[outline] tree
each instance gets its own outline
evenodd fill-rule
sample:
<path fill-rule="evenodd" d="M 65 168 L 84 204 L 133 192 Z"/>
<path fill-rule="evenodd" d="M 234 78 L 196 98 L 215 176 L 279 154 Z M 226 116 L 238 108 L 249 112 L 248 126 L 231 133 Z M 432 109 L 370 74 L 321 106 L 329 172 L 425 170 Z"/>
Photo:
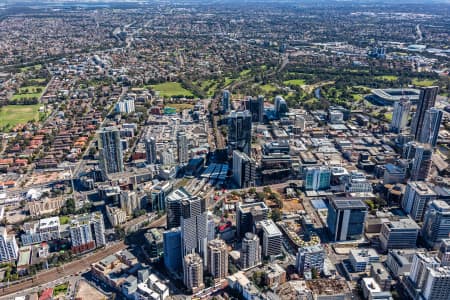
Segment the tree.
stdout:
<path fill-rule="evenodd" d="M 271 217 L 274 222 L 277 222 L 281 220 L 281 212 L 278 208 L 274 208 L 276 209 L 273 209 L 271 213 Z"/>

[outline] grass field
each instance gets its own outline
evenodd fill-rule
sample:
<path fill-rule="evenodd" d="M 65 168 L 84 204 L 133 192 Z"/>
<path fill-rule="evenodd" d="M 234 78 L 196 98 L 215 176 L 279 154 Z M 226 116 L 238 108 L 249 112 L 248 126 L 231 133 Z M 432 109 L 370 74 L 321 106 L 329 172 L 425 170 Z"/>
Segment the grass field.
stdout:
<path fill-rule="evenodd" d="M 265 93 L 269 93 L 273 92 L 277 90 L 277 87 L 271 84 L 264 84 L 266 85 L 261 85 L 260 87 Z"/>
<path fill-rule="evenodd" d="M 56 296 L 60 294 L 65 295 L 67 292 L 69 285 L 69 284 L 67 281 L 66 283 L 58 285 L 54 287 L 54 293 L 52 293 Z"/>
<path fill-rule="evenodd" d="M 29 99 L 32 98 L 40 98 L 45 88 L 46 87 L 38 86 L 25 86 L 27 87 L 23 87 L 19 88 L 19 92 L 13 95 L 12 100 L 17 100 L 23 98 Z M 39 93 L 39 89 L 41 90 Z"/>
<path fill-rule="evenodd" d="M 202 82 L 201 83 L 201 89 L 210 97 L 212 97 L 217 89 L 218 85 L 218 83 L 214 80 L 207 80 Z"/>
<path fill-rule="evenodd" d="M 194 95 L 192 92 L 184 88 L 183 88 L 181 84 L 177 82 L 166 82 L 164 83 L 155 85 L 151 85 L 151 88 L 155 90 L 160 92 L 160 96 L 165 97 L 163 98 L 180 97 L 193 97 Z"/>
<path fill-rule="evenodd" d="M 24 124 L 32 120 L 39 120 L 39 111 L 40 103 L 35 105 L 10 105 L 0 108 L 0 128 L 8 127 L 12 127 L 18 124 Z"/>
<path fill-rule="evenodd" d="M 301 86 L 306 85 L 306 81 L 303 79 L 291 79 L 293 80 L 289 80 L 282 82 L 286 85 L 297 86 Z"/>
<path fill-rule="evenodd" d="M 245 77 L 245 76 L 250 74 L 251 72 L 251 70 L 245 70 L 241 71 L 239 75 L 241 76 L 239 77 Z"/>
<path fill-rule="evenodd" d="M 175 108 L 177 111 L 178 112 L 182 111 L 186 109 L 191 109 L 195 106 L 193 104 L 185 103 L 178 103 L 180 104 L 174 103 L 169 103 L 167 106 Z"/>
<path fill-rule="evenodd" d="M 33 70 L 38 70 L 42 69 L 42 65 L 40 64 L 36 64 L 38 65 L 24 67 L 20 68 L 21 73 L 22 72 L 26 72 L 35 69 Z"/>
<path fill-rule="evenodd" d="M 42 83 L 46 82 L 47 79 L 45 78 L 37 78 L 33 79 L 28 80 L 35 83 Z"/>
<path fill-rule="evenodd" d="M 69 223 L 70 219 L 70 217 L 66 216 L 60 216 L 59 218 L 61 226 L 62 225 L 64 225 Z"/>
<path fill-rule="evenodd" d="M 428 79 L 422 80 L 416 78 L 412 80 L 412 84 L 416 86 L 425 87 L 434 85 L 436 82 L 437 81 L 431 80 L 426 80 Z"/>
<path fill-rule="evenodd" d="M 392 75 L 385 75 L 381 76 L 377 76 L 374 78 L 386 81 L 394 81 L 398 80 L 398 76 Z"/>
<path fill-rule="evenodd" d="M 233 83 L 236 79 L 228 77 L 226 77 L 225 80 L 224 86 L 226 87 Z"/>

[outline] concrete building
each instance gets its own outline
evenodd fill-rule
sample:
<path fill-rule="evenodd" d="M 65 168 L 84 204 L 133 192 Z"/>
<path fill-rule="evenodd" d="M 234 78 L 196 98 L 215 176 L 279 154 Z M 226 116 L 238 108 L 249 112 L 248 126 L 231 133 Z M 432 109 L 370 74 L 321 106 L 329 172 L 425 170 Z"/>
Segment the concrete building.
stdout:
<path fill-rule="evenodd" d="M 263 257 L 277 256 L 281 254 L 282 242 L 282 233 L 274 222 L 270 219 L 258 222 L 258 224 L 261 228 L 263 232 L 262 251 Z"/>
<path fill-rule="evenodd" d="M 184 283 L 188 290 L 192 291 L 192 293 L 196 293 L 204 289 L 203 276 L 203 262 L 201 257 L 196 253 L 192 253 L 186 255 L 183 260 Z"/>
<path fill-rule="evenodd" d="M 431 108 L 426 111 L 424 118 L 423 127 L 420 131 L 420 135 L 418 139 L 419 143 L 425 143 L 429 144 L 433 147 L 435 147 L 437 143 L 438 136 L 441 123 L 443 115 L 443 111 L 436 108 Z"/>
<path fill-rule="evenodd" d="M 234 149 L 233 154 L 233 178 L 235 182 L 239 188 L 245 188 L 255 186 L 256 170 L 256 164 L 255 160 L 254 160 L 244 153 Z"/>
<path fill-rule="evenodd" d="M 59 217 L 50 217 L 48 218 L 43 218 L 37 222 L 29 223 L 24 223 L 24 229 L 25 233 L 21 235 L 21 240 L 23 245 L 27 245 L 39 243 L 44 241 L 48 241 L 62 238 L 60 233 L 61 229 Z"/>
<path fill-rule="evenodd" d="M 251 203 L 238 203 L 236 211 L 236 220 L 237 232 L 238 236 L 242 237 L 248 232 L 253 232 L 253 227 L 255 223 L 259 221 L 266 220 L 268 216 L 269 209 L 264 202 L 255 202 Z"/>
<path fill-rule="evenodd" d="M 156 139 L 153 137 L 147 137 L 144 142 L 145 143 L 146 155 L 146 162 L 149 164 L 155 164 L 157 160 L 157 154 L 156 143 Z"/>
<path fill-rule="evenodd" d="M 228 144 L 230 153 L 235 150 L 243 152 L 249 156 L 251 155 L 252 125 L 252 117 L 250 112 L 247 110 L 245 111 L 232 111 L 229 116 L 228 121 Z"/>
<path fill-rule="evenodd" d="M 125 211 L 128 216 L 132 216 L 134 212 L 141 209 L 141 204 L 140 200 L 137 195 L 136 192 L 132 191 L 121 191 L 120 196 L 120 207 Z"/>
<path fill-rule="evenodd" d="M 411 146 L 413 152 L 414 150 L 414 155 L 412 161 L 412 165 L 410 171 L 410 180 L 415 181 L 425 181 L 428 177 L 431 168 L 432 160 L 432 154 L 433 152 L 431 146 L 427 144 L 423 144 L 413 143 Z"/>
<path fill-rule="evenodd" d="M 99 133 L 99 142 L 100 164 L 101 169 L 104 177 L 111 173 L 116 173 L 124 171 L 123 157 L 123 151 L 121 142 L 120 138 L 120 134 L 119 130 L 115 127 L 107 127 L 102 129 Z"/>
<path fill-rule="evenodd" d="M 386 164 L 384 173 L 383 178 L 383 184 L 391 184 L 402 183 L 405 181 L 406 177 L 406 168 L 405 168 L 391 164 Z"/>
<path fill-rule="evenodd" d="M 382 249 L 386 251 L 390 249 L 397 249 L 414 248 L 416 247 L 417 239 L 420 228 L 415 221 L 410 218 L 405 218 L 397 221 L 391 221 L 383 223 L 381 231 L 380 240 Z"/>
<path fill-rule="evenodd" d="M 264 97 L 260 95 L 256 98 L 250 98 L 249 101 L 249 109 L 252 116 L 252 122 L 257 122 L 262 123 L 264 119 Z"/>
<path fill-rule="evenodd" d="M 296 269 L 299 274 L 303 275 L 306 270 L 310 270 L 315 269 L 319 273 L 323 272 L 325 258 L 326 256 L 324 249 L 321 245 L 313 245 L 315 246 L 310 246 L 299 248 L 296 259 Z"/>
<path fill-rule="evenodd" d="M 383 291 L 375 280 L 376 279 L 369 277 L 365 277 L 367 278 L 362 278 L 362 284 L 361 282 L 364 299 L 373 300 L 377 299 L 378 300 L 391 300 L 393 299 L 392 294 L 388 291 Z"/>
<path fill-rule="evenodd" d="M 171 272 L 175 273 L 179 273 L 182 269 L 182 258 L 181 235 L 181 230 L 178 228 L 171 228 L 173 229 L 163 232 L 163 246 L 164 252 L 163 250 L 164 263 L 165 267 Z"/>
<path fill-rule="evenodd" d="M 181 164 L 187 164 L 189 160 L 189 148 L 187 136 L 185 132 L 181 131 L 177 133 L 177 151 L 178 163 Z"/>
<path fill-rule="evenodd" d="M 414 115 L 411 125 L 411 134 L 414 135 L 415 139 L 419 139 L 422 128 L 423 128 L 425 116 L 426 111 L 435 106 L 436 98 L 438 94 L 439 87 L 435 86 L 430 86 L 432 87 L 427 87 L 421 88 L 421 91 L 417 108 L 416 112 Z"/>
<path fill-rule="evenodd" d="M 115 106 L 115 111 L 118 113 L 122 113 L 129 114 L 135 112 L 135 103 L 134 99 L 130 98 L 125 98 L 123 99 L 118 101 Z"/>
<path fill-rule="evenodd" d="M 115 227 L 122 224 L 126 222 L 126 216 L 127 216 L 125 211 L 117 207 L 113 206 L 108 206 L 107 204 L 106 209 L 106 214 L 109 221 L 112 226 Z"/>
<path fill-rule="evenodd" d="M 359 239 L 362 237 L 364 230 L 364 224 L 368 209 L 362 200 L 358 199 L 354 199 L 331 197 L 328 206 L 327 226 L 333 241 L 341 241 Z"/>
<path fill-rule="evenodd" d="M 164 244 L 163 235 L 162 231 L 161 231 L 156 228 L 151 228 L 148 232 L 144 234 L 145 240 L 148 250 L 148 257 L 149 257 L 151 261 L 157 261 L 163 255 L 164 251 Z M 170 251 L 174 251 L 172 248 Z"/>
<path fill-rule="evenodd" d="M 430 247 L 438 248 L 442 241 L 442 240 L 448 238 L 450 233 L 450 205 L 444 201 L 440 200 L 436 200 L 429 202 L 424 217 L 424 221 L 422 227 L 422 235 L 426 243 Z"/>
<path fill-rule="evenodd" d="M 19 255 L 19 248 L 16 241 L 14 236 L 8 236 L 7 232 L 5 227 L 0 227 L 0 263 L 9 262 L 17 260 Z"/>
<path fill-rule="evenodd" d="M 399 133 L 403 131 L 406 127 L 408 122 L 409 113 L 411 108 L 411 104 L 408 98 L 403 98 L 402 99 L 396 102 L 395 101 L 394 107 L 391 124 L 390 125 L 390 130 L 395 133 Z"/>
<path fill-rule="evenodd" d="M 389 272 L 384 266 L 381 262 L 372 262 L 370 268 L 370 276 L 373 277 L 383 291 L 390 291 L 393 281 L 391 276 Z"/>
<path fill-rule="evenodd" d="M 208 248 L 207 265 L 209 273 L 213 276 L 216 281 L 219 281 L 225 278 L 228 274 L 228 252 L 226 243 L 220 239 L 214 239 L 208 243 Z"/>
<path fill-rule="evenodd" d="M 414 252 L 409 252 L 402 250 L 390 250 L 388 253 L 387 259 L 386 261 L 386 265 L 392 273 L 396 279 L 397 278 L 398 278 L 406 273 L 410 271 L 412 263 L 413 256 L 416 250 L 414 248 Z"/>
<path fill-rule="evenodd" d="M 244 237 L 242 241 L 242 245 L 240 261 L 241 267 L 242 269 L 246 269 L 251 268 L 261 263 L 261 250 L 260 241 L 258 237 L 254 234 L 250 232 L 247 232 Z"/>
<path fill-rule="evenodd" d="M 379 256 L 375 250 L 370 248 L 368 249 L 352 249 L 350 250 L 349 259 L 352 266 L 354 272 L 365 272 L 367 268 L 371 263 L 375 262 L 379 262 Z"/>
<path fill-rule="evenodd" d="M 98 247 L 106 246 L 105 230 L 103 218 L 102 214 L 98 212 L 95 213 L 87 214 L 77 216 L 71 221 L 69 230 L 72 244 L 72 252 L 76 253 L 80 253 L 97 248 Z"/>
<path fill-rule="evenodd" d="M 311 191 L 325 190 L 329 189 L 331 180 L 331 172 L 330 168 L 326 167 L 319 166 L 317 167 L 309 167 L 305 168 L 305 173 L 304 186 L 306 191 L 313 190 Z"/>
<path fill-rule="evenodd" d="M 438 257 L 441 263 L 441 266 L 444 266 L 449 267 L 450 265 L 450 238 L 445 238 L 447 239 L 443 239 L 439 248 Z"/>
<path fill-rule="evenodd" d="M 432 201 L 437 199 L 437 194 L 427 183 L 423 182 L 419 182 L 409 181 L 402 199 L 401 206 L 404 211 L 411 216 L 411 218 L 417 222 L 422 221 L 425 211 L 427 204 Z"/>
<path fill-rule="evenodd" d="M 181 214 L 182 216 L 181 208 L 181 204 L 182 200 L 191 198 L 191 195 L 182 187 L 175 190 L 168 195 L 165 200 L 165 204 L 167 215 L 167 228 L 169 229 L 181 226 Z"/>
<path fill-rule="evenodd" d="M 275 264 L 270 264 L 264 268 L 264 281 L 267 286 L 273 289 L 285 283 L 286 281 L 286 273 L 285 269 L 278 264 L 274 263 Z"/>
<path fill-rule="evenodd" d="M 207 231 L 208 233 L 207 222 L 207 216 L 205 199 L 198 197 L 192 197 L 187 199 L 183 199 L 181 202 L 181 229 L 182 253 L 183 257 L 191 253 L 198 253 L 204 260 L 206 264 Z"/>
<path fill-rule="evenodd" d="M 275 114 L 278 119 L 286 115 L 287 112 L 289 111 L 288 108 L 287 102 L 285 100 L 282 96 L 276 96 L 275 99 L 274 103 L 275 109 Z"/>
<path fill-rule="evenodd" d="M 224 90 L 222 94 L 221 105 L 222 103 L 222 109 L 224 113 L 228 113 L 231 109 L 231 94 L 228 90 Z"/>

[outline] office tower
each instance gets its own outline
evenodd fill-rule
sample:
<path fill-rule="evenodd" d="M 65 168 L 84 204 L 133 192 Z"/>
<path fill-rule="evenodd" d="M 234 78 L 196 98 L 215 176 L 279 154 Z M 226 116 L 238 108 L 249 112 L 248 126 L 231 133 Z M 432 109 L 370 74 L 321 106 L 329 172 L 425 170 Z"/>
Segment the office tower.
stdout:
<path fill-rule="evenodd" d="M 16 241 L 14 236 L 8 236 L 7 232 L 5 227 L 0 227 L 0 261 L 1 263 L 13 261 L 17 260 L 19 253 L 19 249 Z"/>
<path fill-rule="evenodd" d="M 316 166 L 318 167 L 307 167 L 305 170 L 305 177 L 304 184 L 305 190 L 311 190 L 315 191 L 328 189 L 330 186 L 331 176 L 331 172 L 330 168 L 326 167 Z"/>
<path fill-rule="evenodd" d="M 249 103 L 250 109 L 249 107 L 252 117 L 252 122 L 257 122 L 262 123 L 264 118 L 264 97 L 260 95 L 256 98 L 250 98 L 250 105 Z"/>
<path fill-rule="evenodd" d="M 196 293 L 204 288 L 203 277 L 203 262 L 201 257 L 196 253 L 191 253 L 184 256 L 183 264 L 184 282 L 185 286 L 193 293 Z"/>
<path fill-rule="evenodd" d="M 421 91 L 418 104 L 416 112 L 414 115 L 411 125 L 411 134 L 414 135 L 415 139 L 419 139 L 420 135 L 420 132 L 423 127 L 425 116 L 426 111 L 435 106 L 436 98 L 438 93 L 439 87 L 435 86 L 427 87 L 421 88 Z"/>
<path fill-rule="evenodd" d="M 214 240 L 215 238 L 215 226 L 214 217 L 212 213 L 208 212 L 207 221 L 207 240 L 208 242 Z"/>
<path fill-rule="evenodd" d="M 450 231 L 450 205 L 445 202 L 441 200 L 434 200 L 429 203 L 424 216 L 424 221 L 422 227 L 422 235 L 426 243 L 430 247 L 438 247 L 442 240 L 449 237 Z"/>
<path fill-rule="evenodd" d="M 159 259 L 162 255 L 164 251 L 163 232 L 156 228 L 152 228 L 144 234 L 145 241 L 148 248 L 148 257 L 149 257 L 151 261 L 158 261 Z"/>
<path fill-rule="evenodd" d="M 160 155 L 161 155 L 160 160 L 161 158 L 161 164 L 165 166 L 167 166 L 174 165 L 175 163 L 174 154 L 172 149 L 167 149 L 163 151 L 162 151 Z"/>
<path fill-rule="evenodd" d="M 170 193 L 166 198 L 166 203 L 165 203 L 167 215 L 167 228 L 169 229 L 181 226 L 181 214 L 182 216 L 181 201 L 184 199 L 188 199 L 192 196 L 182 187 Z"/>
<path fill-rule="evenodd" d="M 152 164 L 156 163 L 157 159 L 156 141 L 154 137 L 147 137 L 145 140 L 146 157 L 146 161 L 148 164 Z"/>
<path fill-rule="evenodd" d="M 106 245 L 105 230 L 103 218 L 102 214 L 98 212 L 94 213 L 81 215 L 76 216 L 76 218 L 72 220 L 69 229 L 71 238 L 72 246 L 72 252 L 77 253 L 81 253 L 99 247 Z"/>
<path fill-rule="evenodd" d="M 420 133 L 418 138 L 418 142 L 430 144 L 432 147 L 436 147 L 440 127 L 443 115 L 442 111 L 436 108 L 431 108 L 425 112 L 425 114 L 422 128 L 420 128 Z"/>
<path fill-rule="evenodd" d="M 228 113 L 231 109 L 231 94 L 228 90 L 224 90 L 222 94 L 222 109 L 224 113 Z"/>
<path fill-rule="evenodd" d="M 238 150 L 250 156 L 251 149 L 252 135 L 252 120 L 250 112 L 247 110 L 243 111 L 232 111 L 229 116 L 228 123 L 228 144 L 231 152 L 234 150 Z"/>
<path fill-rule="evenodd" d="M 421 253 L 417 253 L 414 257 L 409 276 L 410 281 L 413 283 L 414 287 L 421 295 L 413 295 L 418 298 L 428 300 L 448 300 L 448 296 L 450 295 L 450 269 L 447 267 L 441 267 L 439 261 L 435 257 L 431 257 Z"/>
<path fill-rule="evenodd" d="M 445 238 L 447 239 L 443 239 L 439 248 L 438 257 L 442 266 L 450 267 L 450 238 Z"/>
<path fill-rule="evenodd" d="M 415 148 L 415 152 L 410 173 L 410 179 L 414 181 L 425 181 L 429 174 L 431 168 L 432 160 L 432 149 L 430 145 L 426 144 L 418 144 Z"/>
<path fill-rule="evenodd" d="M 414 221 L 418 222 L 422 221 L 426 206 L 429 202 L 437 199 L 437 195 L 435 191 L 425 182 L 418 182 L 408 181 L 402 200 L 401 205 L 402 209 L 408 214 L 409 214 Z"/>
<path fill-rule="evenodd" d="M 173 188 L 173 184 L 169 181 L 168 181 L 156 185 L 152 187 L 150 195 L 150 202 L 151 210 L 154 211 L 165 211 L 166 209 L 166 198 L 172 190 Z"/>
<path fill-rule="evenodd" d="M 123 152 L 120 139 L 120 134 L 119 130 L 115 127 L 107 127 L 102 129 L 99 133 L 99 143 L 100 165 L 104 178 L 109 174 L 113 173 L 122 172 L 124 171 L 123 156 Z"/>
<path fill-rule="evenodd" d="M 250 187 L 255 185 L 256 169 L 256 165 L 255 161 L 246 154 L 237 150 L 233 150 L 233 178 L 236 184 L 241 188 L 245 188 Z"/>
<path fill-rule="evenodd" d="M 253 227 L 255 223 L 259 221 L 266 220 L 268 216 L 269 209 L 264 202 L 256 202 L 252 203 L 237 203 L 236 216 L 237 236 L 242 237 L 248 232 L 253 232 Z"/>
<path fill-rule="evenodd" d="M 287 103 L 283 97 L 281 96 L 276 96 L 274 103 L 275 107 L 275 114 L 277 118 L 280 118 L 285 116 L 288 111 L 288 107 Z"/>
<path fill-rule="evenodd" d="M 228 256 L 227 245 L 223 240 L 219 239 L 214 239 L 208 243 L 208 254 L 207 258 L 208 260 L 207 264 L 209 273 L 213 276 L 215 280 L 225 279 L 228 273 Z"/>
<path fill-rule="evenodd" d="M 390 125 L 390 130 L 395 133 L 399 133 L 401 132 L 406 128 L 408 121 L 409 114 L 411 106 L 409 99 L 405 98 L 404 98 L 399 101 L 395 102 L 394 107 L 391 124 Z"/>
<path fill-rule="evenodd" d="M 414 248 L 416 247 L 417 239 L 420 228 L 415 221 L 410 218 L 405 218 L 397 221 L 392 221 L 386 222 L 382 224 L 380 239 L 382 249 L 386 251 L 390 249 L 397 249 Z"/>
<path fill-rule="evenodd" d="M 178 132 L 177 135 L 177 147 L 178 163 L 182 164 L 186 164 L 187 163 L 189 159 L 188 152 L 188 142 L 187 137 L 185 132 Z"/>
<path fill-rule="evenodd" d="M 319 273 L 323 271 L 324 263 L 326 255 L 324 249 L 321 245 L 315 245 L 303 247 L 298 249 L 296 260 L 296 269 L 299 274 L 303 275 L 305 271 L 309 271 L 315 269 Z"/>
<path fill-rule="evenodd" d="M 241 268 L 244 269 L 251 268 L 261 263 L 261 250 L 260 241 L 258 237 L 254 234 L 250 232 L 246 232 L 242 242 L 241 256 L 240 258 L 241 264 Z"/>
<path fill-rule="evenodd" d="M 182 269 L 182 257 L 181 236 L 181 232 L 180 228 L 171 228 L 173 229 L 163 232 L 163 244 L 164 252 L 163 250 L 164 263 L 165 267 L 171 272 L 176 273 L 180 272 Z"/>
<path fill-rule="evenodd" d="M 333 241 L 340 241 L 360 239 L 362 237 L 364 230 L 364 224 L 368 209 L 362 200 L 358 199 L 352 199 L 332 197 L 329 202 L 328 207 L 327 225 Z"/>
<path fill-rule="evenodd" d="M 183 199 L 181 202 L 181 221 L 182 243 L 182 255 L 184 256 L 190 253 L 197 253 L 201 255 L 201 257 L 205 258 L 204 262 L 206 263 L 207 232 L 208 231 L 207 224 L 207 217 L 205 199 L 197 197 L 192 197 L 187 199 Z"/>
<path fill-rule="evenodd" d="M 120 207 L 128 214 L 126 215 L 132 216 L 135 211 L 141 209 L 141 204 L 136 192 L 132 191 L 121 191 L 120 196 Z"/>
<path fill-rule="evenodd" d="M 277 256 L 281 254 L 282 240 L 282 233 L 274 222 L 270 219 L 258 222 L 258 225 L 261 227 L 263 235 L 262 236 L 263 240 L 262 241 L 262 251 L 263 257 Z"/>
<path fill-rule="evenodd" d="M 115 107 L 115 111 L 118 113 L 122 113 L 129 114 L 135 112 L 135 103 L 134 99 L 130 98 L 127 98 L 120 100 L 116 103 Z"/>

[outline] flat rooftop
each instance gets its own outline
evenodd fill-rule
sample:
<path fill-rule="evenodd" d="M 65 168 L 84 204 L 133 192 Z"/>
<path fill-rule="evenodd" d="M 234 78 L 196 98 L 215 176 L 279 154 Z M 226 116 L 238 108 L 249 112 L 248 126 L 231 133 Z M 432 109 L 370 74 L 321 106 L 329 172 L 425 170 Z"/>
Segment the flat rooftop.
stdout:
<path fill-rule="evenodd" d="M 342 198 L 338 198 L 334 197 L 330 199 L 332 200 L 331 201 L 337 209 L 343 210 L 352 209 L 362 209 L 367 210 L 367 207 L 365 203 L 360 199 Z"/>

